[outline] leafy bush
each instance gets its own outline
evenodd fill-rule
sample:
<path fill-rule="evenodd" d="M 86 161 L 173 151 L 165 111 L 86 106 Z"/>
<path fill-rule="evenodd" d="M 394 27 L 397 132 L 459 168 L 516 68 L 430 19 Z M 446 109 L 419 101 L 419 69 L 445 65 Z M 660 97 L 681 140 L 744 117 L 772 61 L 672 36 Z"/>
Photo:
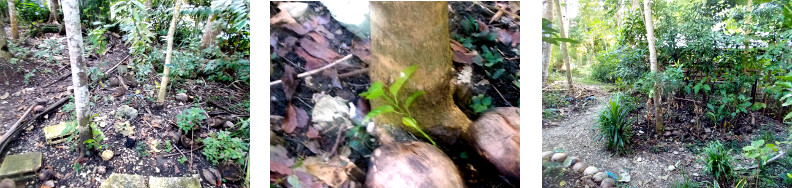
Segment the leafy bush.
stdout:
<path fill-rule="evenodd" d="M 101 26 L 103 27 L 98 27 L 91 30 L 88 35 L 88 38 L 86 50 L 87 50 L 89 54 L 93 54 L 102 55 L 107 52 L 108 49 L 107 44 L 108 43 L 106 38 L 104 35 L 107 30 L 107 27 Z"/>
<path fill-rule="evenodd" d="M 492 98 L 488 96 L 484 96 L 483 94 L 478 94 L 480 95 L 474 96 L 472 97 L 471 108 L 473 108 L 474 112 L 478 114 L 492 108 Z"/>
<path fill-rule="evenodd" d="M 194 130 L 196 126 L 200 126 L 201 122 L 205 119 L 208 118 L 204 115 L 205 113 L 204 109 L 194 107 L 185 110 L 176 117 L 177 118 L 177 122 L 176 123 L 179 128 L 186 133 L 188 133 L 192 130 Z"/>
<path fill-rule="evenodd" d="M 629 152 L 628 148 L 630 144 L 631 130 L 631 126 L 628 117 L 630 109 L 621 103 L 620 99 L 621 97 L 617 95 L 614 99 L 610 100 L 604 111 L 600 113 L 600 117 L 598 121 L 601 133 L 597 137 L 601 140 L 606 138 L 607 144 L 607 149 L 618 154 L 626 154 Z"/>
<path fill-rule="evenodd" d="M 211 162 L 215 165 L 219 162 L 226 161 L 234 161 L 242 165 L 249 150 L 249 144 L 245 142 L 241 139 L 236 137 L 231 137 L 230 132 L 224 131 L 220 131 L 215 134 L 203 140 L 204 147 L 203 152 L 207 160 Z"/>
<path fill-rule="evenodd" d="M 616 81 L 616 77 L 612 74 L 612 71 L 616 69 L 617 65 L 615 62 L 611 61 L 600 61 L 591 65 L 591 77 L 598 81 L 608 83 L 612 83 Z"/>
<path fill-rule="evenodd" d="M 17 9 L 19 18 L 24 21 L 30 22 L 34 26 L 38 23 L 45 22 L 48 17 L 50 12 L 47 6 L 43 4 L 38 4 L 39 1 L 27 0 L 17 0 L 19 1 L 15 4 Z"/>
<path fill-rule="evenodd" d="M 710 143 L 707 148 L 704 149 L 704 161 L 706 162 L 704 170 L 708 174 L 714 178 L 718 182 L 724 185 L 728 185 L 728 183 L 734 175 L 734 171 L 732 165 L 732 159 L 730 155 L 730 150 L 726 150 L 722 144 L 718 141 Z"/>

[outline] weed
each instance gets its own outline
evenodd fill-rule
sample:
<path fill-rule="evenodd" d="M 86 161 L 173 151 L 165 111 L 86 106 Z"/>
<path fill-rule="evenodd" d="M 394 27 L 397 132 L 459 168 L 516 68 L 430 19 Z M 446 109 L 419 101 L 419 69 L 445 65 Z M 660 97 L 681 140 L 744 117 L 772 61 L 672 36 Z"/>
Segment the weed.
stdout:
<path fill-rule="evenodd" d="M 182 157 L 178 159 L 178 161 L 180 164 L 184 164 L 187 160 L 186 156 L 182 156 Z"/>
<path fill-rule="evenodd" d="M 473 108 L 474 112 L 477 114 L 481 113 L 492 108 L 492 98 L 488 96 L 484 96 L 483 94 L 479 94 L 479 95 L 472 97 L 471 108 Z"/>
<path fill-rule="evenodd" d="M 171 140 L 166 140 L 166 146 L 165 151 L 169 153 L 172 151 L 173 147 L 170 141 Z"/>
<path fill-rule="evenodd" d="M 138 156 L 145 157 L 147 157 L 149 153 L 148 150 L 149 149 L 147 145 L 142 142 L 137 142 L 135 149 L 135 150 L 138 154 Z"/>
<path fill-rule="evenodd" d="M 436 144 L 420 127 L 417 121 L 411 115 L 409 109 L 414 100 L 426 92 L 418 91 L 411 94 L 404 102 L 403 107 L 399 102 L 399 96 L 398 94 L 402 86 L 417 68 L 417 65 L 413 65 L 400 72 L 400 77 L 389 87 L 389 91 L 393 98 L 389 97 L 383 90 L 383 83 L 380 81 L 373 83 L 366 92 L 359 94 L 369 100 L 377 99 L 383 97 L 391 104 L 382 105 L 371 110 L 364 118 L 363 122 L 368 122 L 370 118 L 374 117 L 381 114 L 386 113 L 394 112 L 402 116 L 402 122 L 406 125 L 413 128 L 420 133 L 434 145 L 436 146 Z"/>
<path fill-rule="evenodd" d="M 207 160 L 211 162 L 216 165 L 221 161 L 234 161 L 240 164 L 244 162 L 245 157 L 249 148 L 249 144 L 244 142 L 245 141 L 241 139 L 236 137 L 230 137 L 230 132 L 224 131 L 220 131 L 215 134 L 203 140 L 204 147 L 203 152 Z"/>
<path fill-rule="evenodd" d="M 547 109 L 543 109 L 542 116 L 543 119 L 554 120 L 558 119 L 562 117 L 558 109 L 553 108 L 549 108 Z"/>
<path fill-rule="evenodd" d="M 195 129 L 196 126 L 201 124 L 202 121 L 207 118 L 204 114 L 206 114 L 204 110 L 200 108 L 193 107 L 185 110 L 176 117 L 177 118 L 177 122 L 176 123 L 179 128 L 186 133 L 187 133 Z"/>
<path fill-rule="evenodd" d="M 31 77 L 35 76 L 35 73 L 37 69 L 33 69 L 33 70 L 29 72 L 24 75 L 24 84 L 27 85 L 29 84 L 30 80 Z"/>
<path fill-rule="evenodd" d="M 629 152 L 627 148 L 630 144 L 631 128 L 628 117 L 630 109 L 628 108 L 620 102 L 620 97 L 618 95 L 608 103 L 605 110 L 600 113 L 599 124 L 599 128 L 601 132 L 597 137 L 601 140 L 606 139 L 608 149 L 619 154 L 626 154 Z"/>
<path fill-rule="evenodd" d="M 719 184 L 728 185 L 728 181 L 734 176 L 734 171 L 732 165 L 732 159 L 729 154 L 731 150 L 726 150 L 723 145 L 719 141 L 715 141 L 710 143 L 706 149 L 704 149 L 705 157 L 704 155 L 704 160 L 706 163 L 704 168 L 705 172 L 714 178 Z"/>
<path fill-rule="evenodd" d="M 98 27 L 91 30 L 88 35 L 87 48 L 88 53 L 94 53 L 92 54 L 102 55 L 107 52 L 108 48 L 107 47 L 107 43 L 108 43 L 106 38 L 104 35 L 107 30 L 108 26 L 112 26 L 113 25 L 108 25 L 106 26 Z"/>

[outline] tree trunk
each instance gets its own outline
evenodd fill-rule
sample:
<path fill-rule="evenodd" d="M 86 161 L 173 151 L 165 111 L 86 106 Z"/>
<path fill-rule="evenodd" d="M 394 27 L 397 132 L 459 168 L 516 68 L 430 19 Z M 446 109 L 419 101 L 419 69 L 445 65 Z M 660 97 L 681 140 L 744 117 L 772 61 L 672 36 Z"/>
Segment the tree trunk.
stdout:
<path fill-rule="evenodd" d="M 215 14 L 211 14 L 207 19 L 205 25 L 203 29 L 203 34 L 200 43 L 199 49 L 203 50 L 213 44 L 214 44 L 214 39 L 219 33 L 219 29 L 221 28 L 215 28 L 214 24 L 216 16 Z"/>
<path fill-rule="evenodd" d="M 566 73 L 568 85 L 568 91 L 571 92 L 573 91 L 573 82 L 571 76 L 571 71 L 568 53 L 567 48 L 567 44 L 564 42 L 559 42 L 560 46 L 561 52 L 566 69 Z M 560 2 L 560 0 L 554 0 L 555 4 L 555 9 L 557 13 L 556 17 L 561 24 L 558 24 L 560 29 L 561 37 L 564 38 L 568 38 L 564 22 L 563 13 L 561 9 Z"/>
<path fill-rule="evenodd" d="M 552 47 L 551 43 L 543 42 L 542 45 L 542 82 L 543 88 L 547 84 L 546 82 L 548 74 L 548 69 L 551 57 Z M 552 0 L 546 0 L 542 3 L 544 4 L 543 13 L 543 18 L 553 21 L 553 12 L 554 11 L 553 4 Z"/>
<path fill-rule="evenodd" d="M 1 59 L 8 61 L 14 56 L 9 52 L 8 51 L 8 45 L 4 29 L 1 29 L 5 27 L 5 25 L 4 23 L 0 21 L 0 60 Z M 0 13 L 0 19 L 1 21 L 2 16 Z"/>
<path fill-rule="evenodd" d="M 165 61 L 162 80 L 160 86 L 158 93 L 157 102 L 158 104 L 162 104 L 164 101 L 166 93 L 169 80 L 169 71 L 171 59 L 172 58 L 173 38 L 175 31 L 176 24 L 178 21 L 181 2 L 180 0 L 176 0 L 173 14 L 168 33 L 167 38 L 166 36 L 167 42 L 167 48 Z"/>
<path fill-rule="evenodd" d="M 655 44 L 654 26 L 653 24 L 651 8 L 651 0 L 644 0 L 644 5 L 645 25 L 647 30 L 647 34 L 648 46 L 650 54 L 650 60 L 651 72 L 655 74 L 656 76 L 654 87 L 654 99 L 653 103 L 655 114 L 655 126 L 657 134 L 661 134 L 663 129 L 663 117 L 661 107 L 661 100 L 660 95 L 662 88 L 660 83 L 658 74 L 659 70 L 657 63 L 657 54 Z"/>
<path fill-rule="evenodd" d="M 18 30 L 17 11 L 15 7 L 15 0 L 8 0 L 7 2 L 9 10 L 9 18 L 11 30 L 11 38 L 16 41 L 19 37 Z"/>
<path fill-rule="evenodd" d="M 82 55 L 83 45 L 79 13 L 80 9 L 77 0 L 63 0 L 64 21 L 67 37 L 67 42 L 71 67 L 73 87 L 74 89 L 74 100 L 77 121 L 78 125 L 77 129 L 79 133 L 79 137 L 77 143 L 81 156 L 85 153 L 86 146 L 83 143 L 92 137 L 92 130 L 88 125 L 90 116 L 89 101 L 88 79 L 86 71 L 86 63 Z"/>
<path fill-rule="evenodd" d="M 421 91 L 427 92 L 413 102 L 410 110 L 412 115 L 429 135 L 443 143 L 449 144 L 454 143 L 460 134 L 465 134 L 471 122 L 461 110 L 454 104 L 453 97 L 454 89 L 451 83 L 453 78 L 452 55 L 450 48 L 448 26 L 448 4 L 444 2 L 370 2 L 371 35 L 372 53 L 373 61 L 370 66 L 370 72 L 371 82 L 382 81 L 386 86 L 390 86 L 399 76 L 400 71 L 412 65 L 418 65 L 417 69 L 409 80 L 403 85 L 401 93 L 410 93 Z M 402 121 L 398 113 L 382 114 L 375 120 L 379 123 L 395 125 L 401 125 Z M 373 108 L 387 103 L 384 99 L 370 101 Z M 399 96 L 399 101 L 404 101 L 407 96 Z M 407 130 L 415 132 L 412 128 L 404 128 Z"/>
<path fill-rule="evenodd" d="M 49 9 L 50 11 L 48 23 L 53 23 L 58 24 L 58 9 L 59 5 L 58 4 L 58 0 L 49 0 Z"/>

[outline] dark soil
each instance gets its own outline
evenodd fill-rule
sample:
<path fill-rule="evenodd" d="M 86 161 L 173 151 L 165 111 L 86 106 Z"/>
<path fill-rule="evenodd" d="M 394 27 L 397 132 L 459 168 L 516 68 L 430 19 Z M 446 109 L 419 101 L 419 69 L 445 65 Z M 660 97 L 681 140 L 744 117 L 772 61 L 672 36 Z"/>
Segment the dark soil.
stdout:
<path fill-rule="evenodd" d="M 159 77 L 151 76 L 140 83 L 134 82 L 126 83 L 130 88 L 118 94 L 120 87 L 109 85 L 108 79 L 103 79 L 101 85 L 91 86 L 91 113 L 107 117 L 107 127 L 100 128 L 107 138 L 100 143 L 115 152 L 114 158 L 104 162 L 99 155 L 99 151 L 91 151 L 84 158 L 79 159 L 73 143 L 66 142 L 49 146 L 44 138 L 43 127 L 73 120 L 71 113 L 63 112 L 62 106 L 33 123 L 30 130 L 24 131 L 9 144 L 0 159 L 1 160 L 7 155 L 38 151 L 43 153 L 43 166 L 49 167 L 62 178 L 55 179 L 55 186 L 78 187 L 98 187 L 111 173 L 124 173 L 163 177 L 180 177 L 200 174 L 200 170 L 216 166 L 209 163 L 199 149 L 192 151 L 176 141 L 170 141 L 173 149 L 167 152 L 166 140 L 170 140 L 162 133 L 169 132 L 176 132 L 175 117 L 183 110 L 191 107 L 198 106 L 206 110 L 211 117 L 226 117 L 234 123 L 238 121 L 236 117 L 245 118 L 249 116 L 249 108 L 243 105 L 249 98 L 249 86 L 242 84 L 219 83 L 210 81 L 177 79 L 171 81 L 165 104 L 160 107 L 154 102 L 156 90 L 152 83 L 159 82 Z M 12 68 L 17 66 L 0 66 L 0 80 L 7 80 L 7 83 L 0 83 L 0 95 L 7 91 L 12 95 L 8 98 L 0 101 L 0 124 L 4 125 L 2 129 L 8 129 L 35 99 L 40 98 L 48 99 L 48 105 L 64 97 L 70 96 L 66 88 L 72 85 L 65 39 L 61 44 L 65 48 L 60 55 L 63 59 L 50 64 L 33 58 L 21 65 L 23 72 L 18 72 Z M 100 57 L 92 56 L 86 58 L 88 68 L 99 67 L 103 72 L 121 61 L 129 62 L 127 48 L 118 38 L 108 35 L 111 39 L 108 53 Z M 113 129 L 113 111 L 123 105 L 127 105 L 138 110 L 138 117 L 130 121 L 135 131 L 134 140 L 125 137 Z M 66 37 L 47 32 L 42 38 L 31 38 L 21 47 L 34 48 L 47 37 Z M 196 139 L 205 138 L 208 134 L 220 130 L 207 125 L 212 122 L 211 118 L 205 122 Z M 193 98 L 187 103 L 177 102 L 173 97 L 181 89 Z M 37 70 L 36 75 L 30 78 L 30 84 L 25 85 L 23 81 L 24 72 Z M 145 146 L 157 139 L 160 152 Z M 16 182 L 37 186 L 44 182 L 35 179 L 28 182 Z M 225 187 L 239 187 L 240 182 L 223 182 Z M 96 173 L 99 166 L 106 166 L 106 173 L 102 174 Z M 188 160 L 183 164 L 177 161 L 182 157 L 181 151 Z M 151 123 L 158 118 L 164 122 L 159 125 Z M 106 77 L 115 77 L 118 73 L 114 70 Z M 60 75 L 69 74 L 67 78 L 57 81 Z M 80 161 L 79 170 L 75 170 L 75 161 Z M 202 181 L 202 187 L 210 187 L 208 183 Z M 126 147 L 128 142 L 133 147 Z M 49 68 L 51 72 L 43 73 Z"/>

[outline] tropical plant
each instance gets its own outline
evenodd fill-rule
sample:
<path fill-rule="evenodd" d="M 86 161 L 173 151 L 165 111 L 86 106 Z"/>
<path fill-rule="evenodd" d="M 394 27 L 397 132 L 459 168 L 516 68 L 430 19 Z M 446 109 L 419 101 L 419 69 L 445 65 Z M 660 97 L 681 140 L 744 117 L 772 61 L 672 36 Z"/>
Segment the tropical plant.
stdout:
<path fill-rule="evenodd" d="M 605 140 L 607 143 L 607 149 L 618 154 L 625 154 L 629 153 L 629 149 L 631 134 L 631 128 L 629 116 L 630 109 L 621 103 L 621 96 L 617 95 L 606 104 L 605 110 L 601 112 L 598 121 L 601 133 L 596 137 L 600 140 Z"/>
<path fill-rule="evenodd" d="M 732 159 L 730 155 L 730 150 L 726 150 L 722 144 L 718 141 L 709 143 L 708 147 L 704 149 L 704 160 L 706 163 L 704 169 L 707 174 L 714 178 L 714 180 L 723 185 L 728 185 L 728 183 L 734 176 L 734 170 L 732 166 Z"/>
<path fill-rule="evenodd" d="M 390 96 L 383 91 L 383 83 L 380 81 L 373 83 L 366 92 L 359 94 L 369 100 L 379 99 L 381 96 L 389 103 L 372 109 L 364 118 L 363 123 L 367 122 L 372 118 L 385 113 L 396 113 L 402 116 L 402 121 L 406 126 L 411 127 L 421 134 L 434 145 L 436 144 L 421 128 L 418 122 L 411 115 L 409 109 L 410 105 L 420 96 L 426 92 L 420 91 L 415 92 L 405 99 L 403 104 L 399 102 L 401 97 L 400 97 L 399 92 L 403 85 L 418 67 L 413 65 L 400 72 L 400 77 L 388 88 Z"/>

